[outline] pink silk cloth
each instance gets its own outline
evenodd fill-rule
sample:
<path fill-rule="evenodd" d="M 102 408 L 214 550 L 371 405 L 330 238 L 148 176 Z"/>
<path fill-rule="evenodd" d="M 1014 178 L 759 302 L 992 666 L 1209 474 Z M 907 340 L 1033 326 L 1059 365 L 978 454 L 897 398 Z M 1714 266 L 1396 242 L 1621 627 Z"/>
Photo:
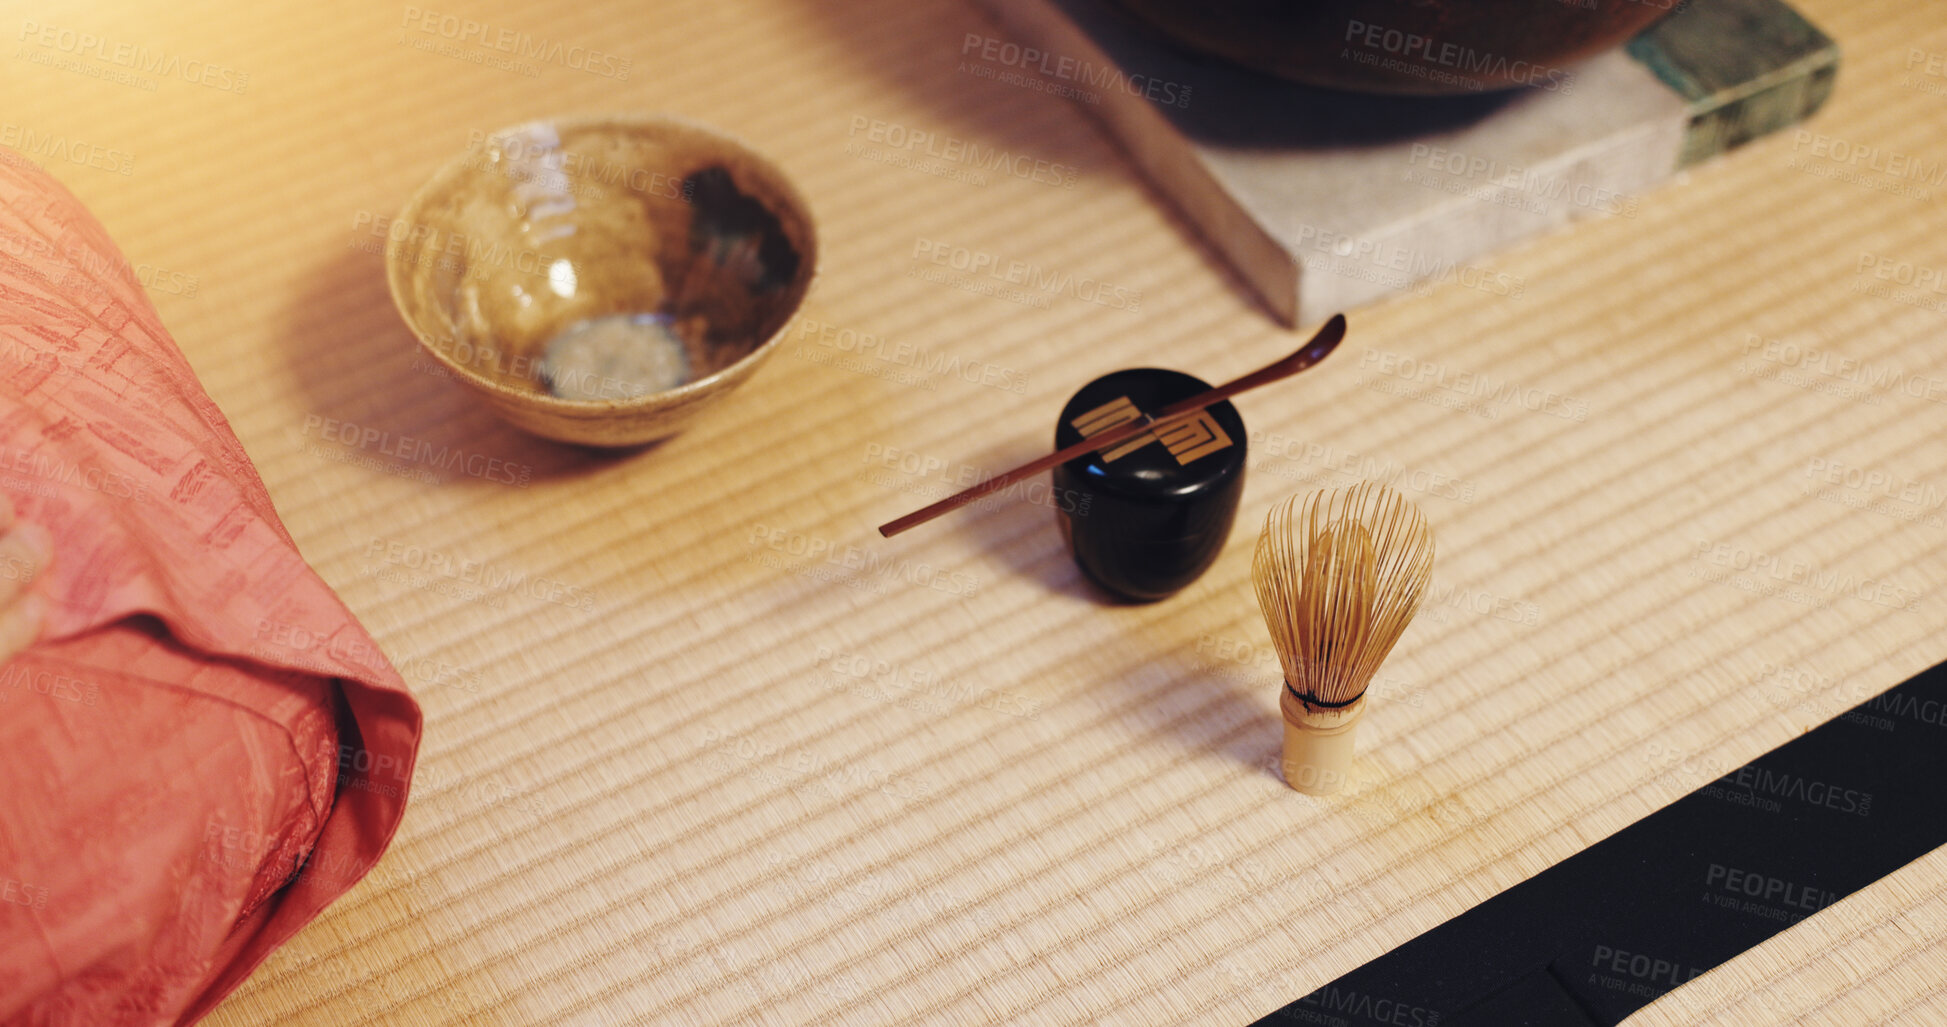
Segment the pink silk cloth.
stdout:
<path fill-rule="evenodd" d="M 0 666 L 0 1024 L 190 1024 L 207 1013 L 270 953 L 365 875 L 384 852 L 402 816 L 421 729 L 421 711 L 373 640 L 296 550 L 248 456 L 161 324 L 127 260 L 75 197 L 20 155 L 0 148 L 0 500 L 52 533 L 55 555 L 32 584 L 52 601 L 40 640 Z"/>

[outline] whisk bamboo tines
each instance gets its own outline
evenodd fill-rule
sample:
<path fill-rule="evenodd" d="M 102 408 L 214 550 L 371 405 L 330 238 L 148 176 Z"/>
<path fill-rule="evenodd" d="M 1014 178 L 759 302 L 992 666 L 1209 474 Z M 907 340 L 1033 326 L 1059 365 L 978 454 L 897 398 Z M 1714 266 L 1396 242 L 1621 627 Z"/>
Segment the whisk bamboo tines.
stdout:
<path fill-rule="evenodd" d="M 1280 659 L 1285 681 L 1280 706 L 1286 724 L 1283 765 L 1289 785 L 1317 795 L 1337 791 L 1344 783 L 1352 761 L 1355 731 L 1369 684 L 1419 608 L 1431 571 L 1435 546 L 1429 524 L 1415 505 L 1388 487 L 1369 482 L 1284 500 L 1271 509 L 1254 553 L 1253 578 L 1262 613 Z"/>

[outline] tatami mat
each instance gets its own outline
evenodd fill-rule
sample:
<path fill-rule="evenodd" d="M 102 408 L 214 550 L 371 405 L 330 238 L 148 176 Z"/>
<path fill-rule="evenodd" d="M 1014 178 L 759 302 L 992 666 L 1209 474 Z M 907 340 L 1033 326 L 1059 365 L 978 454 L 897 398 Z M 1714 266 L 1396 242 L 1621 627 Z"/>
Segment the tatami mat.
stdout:
<path fill-rule="evenodd" d="M 1239 529 L 1211 574 L 1165 604 L 1106 606 L 1084 589 L 1042 505 L 971 510 L 886 543 L 872 527 L 943 492 L 967 469 L 993 471 L 1039 453 L 1069 392 L 1104 370 L 1158 364 L 1225 380 L 1292 345 L 1069 103 L 963 69 L 963 40 L 998 31 L 969 3 L 583 3 L 236 5 L 188 0 L 170 5 L 37 3 L 10 35 L 4 132 L 86 199 L 145 273 L 163 317 L 261 470 L 293 536 L 414 684 L 429 719 L 413 801 L 395 845 L 372 876 L 282 950 L 209 1019 L 212 1024 L 928 1023 L 1239 1023 L 1267 1012 L 1942 658 L 1947 294 L 1877 280 L 1873 268 L 1947 271 L 1947 15 L 1926 0 L 1801 4 L 1846 50 L 1837 94 L 1806 131 L 1767 138 L 1643 198 L 1637 216 L 1596 221 L 1485 259 L 1517 296 L 1446 284 L 1357 312 L 1344 350 L 1306 377 L 1239 401 L 1255 447 Z M 477 132 L 552 113 L 673 110 L 744 135 L 800 181 L 823 228 L 823 274 L 788 345 L 749 385 L 686 434 L 652 451 L 611 460 L 533 440 L 502 424 L 421 363 L 385 292 L 377 223 Z M 1277 674 L 1247 581 L 1254 528 L 1276 498 L 1359 476 L 1390 478 L 1424 506 L 1440 537 L 1434 599 L 1382 674 L 1351 794 L 1324 802 L 1289 791 L 1268 767 L 1278 747 Z M 1632 1023 L 1917 1023 L 1947 1019 L 1947 861 L 1937 852 L 1664 998 Z M 855 118 L 981 141 L 1077 169 L 1073 185 L 898 167 Z M 1124 310 L 1066 291 L 998 297 L 918 276 L 924 246 L 966 247 L 1110 287 Z M 327 420 L 459 448 L 516 465 L 527 483 L 507 484 L 335 442 Z M 509 71 L 484 47 L 420 30 L 427 10 L 565 45 Z M 148 73 L 64 49 L 68 31 L 183 60 Z M 626 81 L 573 66 L 567 46 L 605 52 Z M 942 357 L 997 367 L 988 384 L 927 366 Z M 428 569 L 478 561 L 473 583 Z"/>

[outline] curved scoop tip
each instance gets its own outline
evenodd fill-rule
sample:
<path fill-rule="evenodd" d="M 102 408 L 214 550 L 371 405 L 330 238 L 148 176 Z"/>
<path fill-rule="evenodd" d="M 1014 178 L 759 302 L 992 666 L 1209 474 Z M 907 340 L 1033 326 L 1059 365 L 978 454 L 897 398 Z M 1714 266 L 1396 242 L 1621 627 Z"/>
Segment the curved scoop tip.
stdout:
<path fill-rule="evenodd" d="M 1311 363 L 1323 358 L 1334 350 L 1347 333 L 1347 321 L 1343 313 L 1335 315 L 1322 327 L 1317 335 L 1302 351 Z"/>

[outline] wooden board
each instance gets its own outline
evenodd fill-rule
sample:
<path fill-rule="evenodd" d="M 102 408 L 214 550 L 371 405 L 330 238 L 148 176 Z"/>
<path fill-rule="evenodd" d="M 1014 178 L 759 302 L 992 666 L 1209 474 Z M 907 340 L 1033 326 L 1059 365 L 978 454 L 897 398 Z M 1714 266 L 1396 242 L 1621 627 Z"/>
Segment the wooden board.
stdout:
<path fill-rule="evenodd" d="M 1627 46 L 1540 76 L 1529 90 L 1434 99 L 1363 96 L 1303 87 L 1182 53 L 1117 9 L 1113 0 L 984 0 L 1017 41 L 1047 56 L 1028 61 L 1019 48 L 983 47 L 969 52 L 978 69 L 1070 97 L 1105 124 L 1148 177 L 1252 285 L 1270 312 L 1287 325 L 1451 278 L 1511 291 L 1489 255 L 1514 242 L 1589 217 L 1635 216 L 1646 193 L 1679 169 L 1800 121 L 1824 102 L 1835 79 L 1839 53 L 1832 41 L 1779 0 L 1698 0 L 1649 28 Z"/>
<path fill-rule="evenodd" d="M 402 834 L 376 873 L 263 967 L 210 1024 L 1239 1024 L 1270 1010 L 1942 657 L 1942 315 L 1916 270 L 1947 268 L 1941 184 L 1947 20 L 1929 0 L 1805 0 L 1804 9 L 1846 49 L 1849 73 L 1806 132 L 1771 135 L 1643 196 L 1639 210 L 1497 252 L 1492 264 L 1524 286 L 1506 297 L 1452 282 L 1355 311 L 1343 350 L 1299 380 L 1238 402 L 1254 449 L 1242 522 L 1295 491 L 1363 476 L 1393 480 L 1426 509 L 1440 535 L 1434 602 L 1383 672 L 1351 793 L 1307 802 L 1264 769 L 1278 747 L 1277 686 L 1248 586 L 1248 528 L 1194 588 L 1161 606 L 1105 607 L 1084 589 L 1042 505 L 975 508 L 886 544 L 871 529 L 975 473 L 1037 453 L 1076 386 L 1114 367 L 1161 364 L 1222 380 L 1289 350 L 1290 341 L 1073 103 L 960 70 L 965 39 L 1004 33 L 973 5 L 506 1 L 422 10 L 630 59 L 627 80 L 420 31 L 399 6 L 181 3 L 40 3 L 10 26 L 0 131 L 78 190 L 137 263 L 175 336 L 261 470 L 295 540 L 415 685 L 428 714 L 426 744 Z M 665 446 L 618 461 L 535 441 L 503 426 L 420 361 L 386 294 L 374 226 L 472 134 L 548 113 L 669 109 L 732 130 L 775 156 L 802 187 L 824 225 L 824 268 L 794 339 L 734 400 Z M 1632 1024 L 1928 1023 L 1947 1019 L 1947 854 L 1935 853 L 1649 1007 Z M 480 453 L 529 470 L 522 488 L 322 438 L 325 418 Z M 240 92 L 17 39 L 26 18 L 249 77 Z M 1737 570 L 1759 556 L 1926 593 L 1911 610 Z M 944 246 L 1041 269 L 1045 291 L 931 263 Z M 924 157 L 871 139 L 873 121 L 961 141 L 960 161 Z M 964 161 L 973 142 L 1027 157 L 1024 176 Z M 472 583 L 432 571 L 476 561 Z"/>

